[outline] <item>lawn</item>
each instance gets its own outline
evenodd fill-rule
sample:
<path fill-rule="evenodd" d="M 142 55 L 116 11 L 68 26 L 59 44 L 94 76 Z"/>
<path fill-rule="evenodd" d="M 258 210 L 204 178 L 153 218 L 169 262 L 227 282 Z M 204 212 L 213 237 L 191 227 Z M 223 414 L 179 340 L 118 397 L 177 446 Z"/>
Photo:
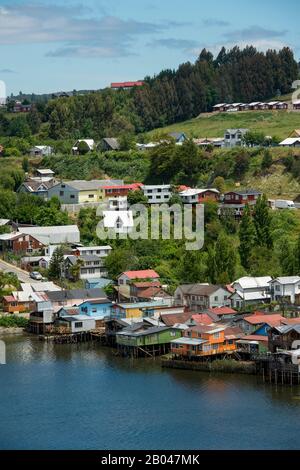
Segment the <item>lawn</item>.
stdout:
<path fill-rule="evenodd" d="M 226 129 L 233 128 L 247 128 L 252 130 L 264 132 L 265 135 L 276 136 L 282 140 L 287 137 L 295 129 L 300 129 L 300 113 L 287 111 L 255 111 L 248 112 L 209 114 L 204 114 L 195 119 L 172 125 L 149 133 L 150 136 L 155 136 L 155 132 L 159 131 L 168 132 L 185 132 L 188 137 L 195 137 L 199 138 L 212 137 L 223 137 Z"/>

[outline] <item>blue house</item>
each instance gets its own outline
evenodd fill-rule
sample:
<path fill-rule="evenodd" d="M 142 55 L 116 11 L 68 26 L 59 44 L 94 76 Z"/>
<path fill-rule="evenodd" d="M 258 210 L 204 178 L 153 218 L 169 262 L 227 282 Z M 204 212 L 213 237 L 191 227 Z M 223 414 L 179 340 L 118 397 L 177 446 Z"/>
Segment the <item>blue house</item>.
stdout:
<path fill-rule="evenodd" d="M 107 299 L 100 299 L 98 300 L 91 300 L 83 302 L 79 307 L 80 314 L 89 316 L 100 320 L 111 316 L 112 302 L 111 302 Z"/>
<path fill-rule="evenodd" d="M 265 323 L 265 324 L 260 326 L 253 334 L 254 335 L 264 336 L 268 336 L 268 330 L 271 328 L 269 324 Z"/>

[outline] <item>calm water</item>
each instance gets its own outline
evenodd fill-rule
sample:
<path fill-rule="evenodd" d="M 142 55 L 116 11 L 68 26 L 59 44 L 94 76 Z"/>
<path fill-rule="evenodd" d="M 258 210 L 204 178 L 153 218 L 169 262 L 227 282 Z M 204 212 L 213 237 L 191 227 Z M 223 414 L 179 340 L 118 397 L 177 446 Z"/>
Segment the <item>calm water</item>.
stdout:
<path fill-rule="evenodd" d="M 300 389 L 294 389 L 264 385 L 254 377 L 215 375 L 185 371 L 161 370 L 159 363 L 148 360 L 133 362 L 115 357 L 110 350 L 94 345 L 75 345 L 57 346 L 40 342 L 36 338 L 18 337 L 5 338 L 7 346 L 7 366 L 0 366 L 0 449 L 171 449 L 300 449 L 299 423 L 300 419 Z"/>

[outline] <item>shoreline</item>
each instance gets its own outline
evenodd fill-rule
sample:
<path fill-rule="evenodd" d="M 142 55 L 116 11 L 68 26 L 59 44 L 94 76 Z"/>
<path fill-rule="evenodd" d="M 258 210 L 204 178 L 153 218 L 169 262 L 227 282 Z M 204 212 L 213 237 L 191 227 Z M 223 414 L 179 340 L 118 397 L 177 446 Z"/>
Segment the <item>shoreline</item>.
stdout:
<path fill-rule="evenodd" d="M 0 327 L 0 336 L 11 335 L 20 335 L 25 333 L 25 332 L 24 328 L 20 327 Z"/>

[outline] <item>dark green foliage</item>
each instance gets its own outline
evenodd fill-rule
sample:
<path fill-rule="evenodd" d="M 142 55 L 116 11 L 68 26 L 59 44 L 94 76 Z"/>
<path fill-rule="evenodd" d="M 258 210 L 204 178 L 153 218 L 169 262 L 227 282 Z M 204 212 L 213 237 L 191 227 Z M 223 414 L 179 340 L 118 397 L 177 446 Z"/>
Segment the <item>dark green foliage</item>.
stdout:
<path fill-rule="evenodd" d="M 268 202 L 265 194 L 258 199 L 255 209 L 254 214 L 254 222 L 256 233 L 256 245 L 263 247 L 267 247 L 268 249 L 272 248 L 273 244 L 272 236 L 271 231 L 271 221 L 270 210 L 268 206 Z"/>
<path fill-rule="evenodd" d="M 255 227 L 253 221 L 251 212 L 249 206 L 247 205 L 244 211 L 242 219 L 240 225 L 239 234 L 240 244 L 239 251 L 240 255 L 241 263 L 244 268 L 248 270 L 250 267 L 250 260 L 252 251 L 255 245 L 255 238 L 256 234 Z"/>
<path fill-rule="evenodd" d="M 53 280 L 57 280 L 61 279 L 63 270 L 64 262 L 64 251 L 62 247 L 57 247 L 53 254 L 49 265 L 48 274 L 49 279 Z"/>
<path fill-rule="evenodd" d="M 189 62 L 181 64 L 176 71 L 165 70 L 154 77 L 145 79 L 145 85 L 132 90 L 122 90 L 116 91 L 108 89 L 97 92 L 82 94 L 73 93 L 71 97 L 50 99 L 46 97 L 47 104 L 40 100 L 28 116 L 17 116 L 10 120 L 0 116 L 0 135 L 6 135 L 24 137 L 38 133 L 42 127 L 49 137 L 54 139 L 77 138 L 93 138 L 98 140 L 103 137 L 118 137 L 131 135 L 196 117 L 203 112 L 210 111 L 216 102 L 241 102 L 262 101 L 272 97 L 279 92 L 283 94 L 290 92 L 293 81 L 298 78 L 298 65 L 291 50 L 286 47 L 279 51 L 270 50 L 265 54 L 250 46 L 243 49 L 235 47 L 230 50 L 222 49 L 215 59 L 211 53 L 204 49 L 194 64 Z M 25 99 L 35 102 L 37 98 L 33 95 Z M 128 149 L 128 142 L 122 148 Z M 44 128 L 40 123 L 48 123 Z"/>

